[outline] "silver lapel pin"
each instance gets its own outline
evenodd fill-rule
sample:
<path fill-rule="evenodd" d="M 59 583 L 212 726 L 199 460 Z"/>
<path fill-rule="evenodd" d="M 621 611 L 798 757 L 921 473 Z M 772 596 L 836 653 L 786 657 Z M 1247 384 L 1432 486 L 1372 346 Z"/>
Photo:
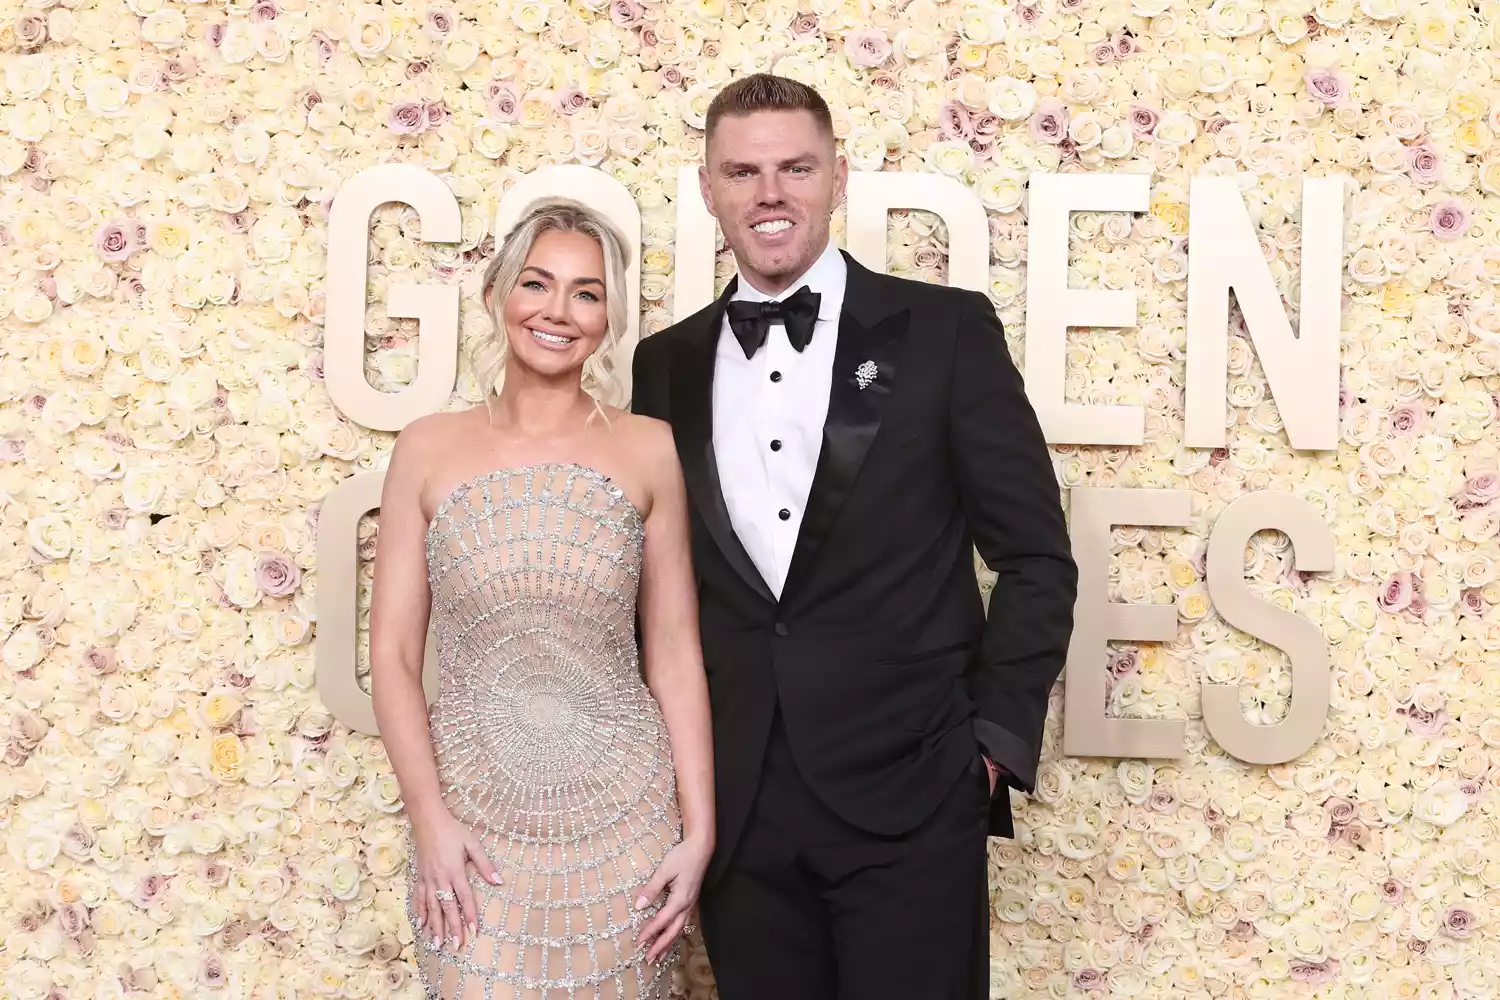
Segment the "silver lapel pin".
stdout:
<path fill-rule="evenodd" d="M 863 390 L 875 381 L 879 373 L 879 368 L 873 361 L 867 360 L 858 366 L 855 372 L 856 381 L 859 389 Z"/>

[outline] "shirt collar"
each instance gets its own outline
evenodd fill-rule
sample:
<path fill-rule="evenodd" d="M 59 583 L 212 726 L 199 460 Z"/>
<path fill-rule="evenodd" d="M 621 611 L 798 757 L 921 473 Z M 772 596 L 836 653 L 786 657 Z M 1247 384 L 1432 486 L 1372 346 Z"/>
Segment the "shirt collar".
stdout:
<path fill-rule="evenodd" d="M 732 299 L 748 301 L 781 301 L 805 285 L 820 296 L 819 321 L 837 322 L 847 278 L 847 264 L 831 238 L 823 252 L 803 274 L 778 295 L 766 295 L 745 281 L 738 281 Z"/>

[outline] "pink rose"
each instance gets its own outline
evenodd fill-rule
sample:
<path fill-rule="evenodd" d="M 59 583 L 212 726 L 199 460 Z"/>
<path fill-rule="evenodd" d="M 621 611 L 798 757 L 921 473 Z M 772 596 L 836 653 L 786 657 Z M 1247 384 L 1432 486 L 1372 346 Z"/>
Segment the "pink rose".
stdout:
<path fill-rule="evenodd" d="M 422 108 L 425 119 L 425 130 L 433 130 L 439 128 L 449 120 L 449 113 L 442 101 L 423 103 Z"/>
<path fill-rule="evenodd" d="M 1047 99 L 1040 102 L 1028 121 L 1028 131 L 1033 141 L 1056 145 L 1068 136 L 1068 110 L 1062 102 L 1055 99 Z"/>
<path fill-rule="evenodd" d="M 82 658 L 82 665 L 85 669 L 98 676 L 103 676 L 114 672 L 117 665 L 116 655 L 111 647 L 93 646 L 84 652 Z"/>
<path fill-rule="evenodd" d="M 498 122 L 510 122 L 515 120 L 518 114 L 519 94 L 511 82 L 493 81 L 486 86 L 484 93 L 486 110 L 489 117 Z"/>
<path fill-rule="evenodd" d="M 1075 973 L 1073 980 L 1073 984 L 1076 989 L 1085 991 L 1102 990 L 1106 985 L 1106 980 L 1100 972 L 1091 968 L 1084 968 Z"/>
<path fill-rule="evenodd" d="M 1320 963 L 1298 962 L 1291 963 L 1290 970 L 1290 978 L 1294 981 L 1306 982 L 1316 985 L 1321 985 L 1332 981 L 1337 977 L 1338 963 L 1336 959 L 1330 958 Z"/>
<path fill-rule="evenodd" d="M 1414 404 L 1408 403 L 1397 406 L 1392 412 L 1389 419 L 1390 434 L 1403 436 L 1421 433 L 1426 424 L 1427 414 L 1423 408 Z"/>
<path fill-rule="evenodd" d="M 227 971 L 221 958 L 214 954 L 209 954 L 204 957 L 200 970 L 199 979 L 207 989 L 219 989 L 227 985 Z"/>
<path fill-rule="evenodd" d="M 1430 219 L 1430 229 L 1434 236 L 1445 241 L 1453 241 L 1462 237 L 1469 226 L 1470 220 L 1469 213 L 1462 203 L 1456 200 L 1447 200 L 1432 207 Z"/>
<path fill-rule="evenodd" d="M 1337 796 L 1332 796 L 1323 802 L 1324 809 L 1328 813 L 1331 823 L 1337 826 L 1345 825 L 1354 820 L 1357 814 L 1355 805 L 1348 799 Z"/>
<path fill-rule="evenodd" d="M 790 26 L 790 32 L 793 37 L 800 40 L 815 36 L 819 29 L 819 22 L 815 14 L 799 13 Z"/>
<path fill-rule="evenodd" d="M 1306 87 L 1311 97 L 1329 107 L 1333 107 L 1343 104 L 1350 92 L 1350 84 L 1347 76 L 1328 69 L 1309 69 L 1305 76 Z"/>
<path fill-rule="evenodd" d="M 94 246 L 96 251 L 106 262 L 117 263 L 126 260 L 138 247 L 132 235 L 133 230 L 127 227 L 127 223 L 119 221 L 111 221 L 100 226 L 94 237 Z"/>
<path fill-rule="evenodd" d="M 20 438 L 7 437 L 0 439 L 0 461 L 7 462 L 17 462 L 24 460 L 26 444 L 24 439 Z"/>
<path fill-rule="evenodd" d="M 301 569 L 281 552 L 263 552 L 258 559 L 256 570 L 256 581 L 262 592 L 271 597 L 287 597 L 294 593 L 300 583 Z"/>
<path fill-rule="evenodd" d="M 1129 110 L 1128 118 L 1129 126 L 1134 137 L 1140 139 L 1152 137 L 1160 119 L 1159 113 L 1153 109 L 1139 105 L 1132 105 Z"/>
<path fill-rule="evenodd" d="M 1106 40 L 1095 45 L 1090 54 L 1092 61 L 1099 65 L 1107 65 L 1115 61 L 1117 57 L 1117 51 L 1112 41 Z"/>
<path fill-rule="evenodd" d="M 1115 57 L 1122 60 L 1127 58 L 1139 51 L 1139 47 L 1135 41 L 1133 36 L 1128 30 L 1120 29 L 1111 39 L 1115 52 Z"/>
<path fill-rule="evenodd" d="M 332 58 L 336 51 L 337 45 L 329 36 L 320 32 L 313 32 L 310 38 L 314 45 L 317 58 L 320 66 L 326 66 L 327 62 Z"/>
<path fill-rule="evenodd" d="M 279 7 L 271 0 L 260 0 L 253 7 L 251 11 L 251 19 L 256 22 L 261 23 L 275 20 L 279 14 Z"/>
<path fill-rule="evenodd" d="M 1133 646 L 1114 647 L 1109 650 L 1107 656 L 1107 671 L 1109 676 L 1113 678 L 1120 678 L 1131 675 L 1137 672 L 1140 660 L 1138 648 Z"/>
<path fill-rule="evenodd" d="M 1433 184 L 1441 178 L 1442 170 L 1439 155 L 1432 147 L 1423 144 L 1408 147 L 1408 173 L 1414 182 L 1421 184 Z"/>
<path fill-rule="evenodd" d="M 47 20 L 45 16 L 34 11 L 21 14 L 13 24 L 13 31 L 18 47 L 28 49 L 39 47 L 47 41 Z"/>
<path fill-rule="evenodd" d="M 426 129 L 427 121 L 426 111 L 422 103 L 409 101 L 394 105 L 389 112 L 387 124 L 391 131 L 399 135 L 417 135 Z"/>
<path fill-rule="evenodd" d="M 83 906 L 77 903 L 60 904 L 57 911 L 60 927 L 64 934 L 71 938 L 78 938 L 88 927 L 89 917 L 88 910 Z"/>
<path fill-rule="evenodd" d="M 949 100 L 942 103 L 939 109 L 939 126 L 940 132 L 945 140 L 959 140 L 968 141 L 976 137 L 970 112 L 958 101 Z"/>
<path fill-rule="evenodd" d="M 158 874 L 151 874 L 142 877 L 138 882 L 130 898 L 135 904 L 143 909 L 150 907 L 166 888 L 168 883 L 168 877 Z"/>
<path fill-rule="evenodd" d="M 1409 571 L 1399 571 L 1384 585 L 1378 598 L 1378 603 L 1382 610 L 1392 613 L 1403 611 L 1411 605 L 1414 594 L 1413 578 Z"/>
<path fill-rule="evenodd" d="M 1463 590 L 1458 607 L 1459 614 L 1465 617 L 1474 618 L 1483 618 L 1486 611 L 1486 603 L 1480 590 L 1473 588 Z"/>
<path fill-rule="evenodd" d="M 163 67 L 163 73 L 170 84 L 182 83 L 196 75 L 197 70 L 195 62 L 188 56 L 176 56 L 167 60 Z"/>
<path fill-rule="evenodd" d="M 643 7 L 635 0 L 613 0 L 609 8 L 611 21 L 617 26 L 626 28 L 634 26 L 642 20 L 645 12 Z"/>
<path fill-rule="evenodd" d="M 204 35 L 205 39 L 213 46 L 217 48 L 221 45 L 227 26 L 223 23 L 212 23 L 205 28 Z"/>
<path fill-rule="evenodd" d="M 877 28 L 867 28 L 850 33 L 846 38 L 844 46 L 844 55 L 856 69 L 872 69 L 884 64 L 892 56 L 892 47 L 884 31 Z"/>
<path fill-rule="evenodd" d="M 456 25 L 456 19 L 451 11 L 441 8 L 429 8 L 425 14 L 423 26 L 426 33 L 433 38 L 440 40 L 447 38 Z"/>
<path fill-rule="evenodd" d="M 1475 927 L 1476 919 L 1472 912 L 1461 907 L 1454 907 L 1448 911 L 1444 919 L 1443 928 L 1449 936 L 1460 939 L 1468 938 Z"/>
<path fill-rule="evenodd" d="M 559 113 L 570 116 L 587 106 L 589 102 L 587 95 L 579 88 L 575 86 L 566 86 L 555 93 L 554 100 Z"/>
<path fill-rule="evenodd" d="M 1490 470 L 1474 474 L 1467 478 L 1460 492 L 1455 498 L 1455 505 L 1458 510 L 1465 511 L 1487 508 L 1500 498 L 1500 472 Z"/>
<path fill-rule="evenodd" d="M 1399 905 L 1404 897 L 1404 887 L 1394 879 L 1387 879 L 1380 887 L 1382 899 L 1390 905 Z"/>
<path fill-rule="evenodd" d="M 1409 730 L 1413 733 L 1420 736 L 1435 736 L 1440 734 L 1450 718 L 1444 711 L 1427 711 L 1411 705 L 1406 711 L 1407 722 Z"/>

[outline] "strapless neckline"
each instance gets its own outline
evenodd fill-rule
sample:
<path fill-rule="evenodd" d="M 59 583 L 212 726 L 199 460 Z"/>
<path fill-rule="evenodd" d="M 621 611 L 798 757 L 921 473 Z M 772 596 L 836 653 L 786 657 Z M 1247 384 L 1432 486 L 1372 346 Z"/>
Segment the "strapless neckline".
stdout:
<path fill-rule="evenodd" d="M 473 475 L 457 483 L 439 504 L 428 521 L 427 530 L 429 536 L 433 527 L 466 492 L 481 484 L 494 482 L 513 476 L 524 476 L 536 473 L 565 470 L 580 473 L 602 486 L 610 498 L 620 503 L 637 525 L 644 526 L 644 518 L 639 509 L 620 486 L 612 478 L 595 467 L 573 462 L 561 462 L 553 461 L 498 468 Z"/>

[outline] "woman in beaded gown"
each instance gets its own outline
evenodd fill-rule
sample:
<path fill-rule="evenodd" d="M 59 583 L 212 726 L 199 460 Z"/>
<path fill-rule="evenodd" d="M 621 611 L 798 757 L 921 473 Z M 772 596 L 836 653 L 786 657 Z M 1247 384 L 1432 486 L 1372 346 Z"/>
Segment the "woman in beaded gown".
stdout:
<path fill-rule="evenodd" d="M 415 935 L 415 957 L 428 997 L 470 1000 L 666 1000 L 679 948 L 714 844 L 709 702 L 701 659 L 684 487 L 667 425 L 606 406 L 584 388 L 610 389 L 609 350 L 625 326 L 624 245 L 612 225 L 576 203 L 553 199 L 532 206 L 507 236 L 484 274 L 482 294 L 495 331 L 475 360 L 484 385 L 504 384 L 479 408 L 422 417 L 402 430 L 392 454 L 383 490 L 370 629 L 373 694 L 377 719 L 412 825 L 408 904 Z M 421 684 L 428 626 L 436 636 L 438 692 L 429 708 Z"/>

